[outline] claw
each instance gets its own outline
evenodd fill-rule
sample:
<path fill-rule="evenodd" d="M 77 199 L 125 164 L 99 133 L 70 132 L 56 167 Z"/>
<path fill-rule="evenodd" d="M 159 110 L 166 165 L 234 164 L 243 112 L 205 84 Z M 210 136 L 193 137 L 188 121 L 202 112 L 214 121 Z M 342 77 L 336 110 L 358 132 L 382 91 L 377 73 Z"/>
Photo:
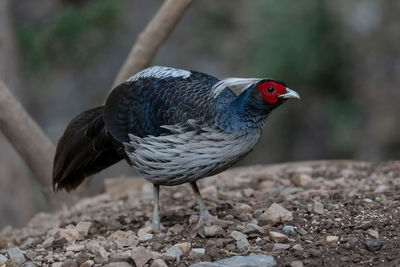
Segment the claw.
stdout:
<path fill-rule="evenodd" d="M 198 222 L 194 229 L 197 230 L 204 226 L 210 226 L 213 224 L 234 224 L 232 223 L 234 222 L 220 219 L 218 219 L 218 217 L 211 215 L 207 209 L 200 211 L 200 214 Z"/>
<path fill-rule="evenodd" d="M 157 233 L 161 233 L 165 228 L 159 221 L 154 222 L 153 220 L 152 225 L 152 227 L 153 231 Z"/>

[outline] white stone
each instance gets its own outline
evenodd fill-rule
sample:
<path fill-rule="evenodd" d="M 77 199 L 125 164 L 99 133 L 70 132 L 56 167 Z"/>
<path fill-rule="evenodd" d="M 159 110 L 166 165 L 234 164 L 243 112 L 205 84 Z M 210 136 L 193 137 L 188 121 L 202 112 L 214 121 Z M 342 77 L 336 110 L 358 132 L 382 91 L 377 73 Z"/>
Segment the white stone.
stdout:
<path fill-rule="evenodd" d="M 84 221 L 80 222 L 76 225 L 76 230 L 78 230 L 78 231 L 82 236 L 86 236 L 88 234 L 92 223 L 91 222 L 87 222 Z"/>
<path fill-rule="evenodd" d="M 204 232 L 206 237 L 212 237 L 223 236 L 224 232 L 221 226 L 217 225 L 211 225 L 213 226 L 208 226 L 204 227 Z"/>
<path fill-rule="evenodd" d="M 134 248 L 131 252 L 131 256 L 135 263 L 137 267 L 141 267 L 149 261 L 152 257 L 152 252 L 149 250 L 141 246 Z"/>
<path fill-rule="evenodd" d="M 95 258 L 95 262 L 98 263 L 103 263 L 107 261 L 110 254 L 110 253 L 106 251 L 103 247 L 100 247 L 97 251 L 95 255 L 96 256 Z"/>
<path fill-rule="evenodd" d="M 10 259 L 14 261 L 19 264 L 23 264 L 25 262 L 25 258 L 22 252 L 19 247 L 15 247 L 13 248 L 7 249 L 7 253 L 9 254 Z"/>
<path fill-rule="evenodd" d="M 168 267 L 166 263 L 161 259 L 158 259 L 154 260 L 150 267 Z"/>
<path fill-rule="evenodd" d="M 302 246 L 299 244 L 297 244 L 293 246 L 293 249 L 299 251 L 303 251 L 304 250 Z"/>
<path fill-rule="evenodd" d="M 6 258 L 8 257 L 3 256 L 5 255 L 0 254 L 0 264 L 5 264 L 8 259 Z"/>
<path fill-rule="evenodd" d="M 294 234 L 295 232 L 294 227 L 290 225 L 285 225 L 282 229 L 283 232 L 287 234 Z"/>
<path fill-rule="evenodd" d="M 179 248 L 182 252 L 184 254 L 188 254 L 191 250 L 191 244 L 188 242 L 185 242 L 177 244 Z"/>
<path fill-rule="evenodd" d="M 47 248 L 51 246 L 54 240 L 54 238 L 55 237 L 51 236 L 49 237 L 43 242 L 41 246 L 44 248 Z"/>
<path fill-rule="evenodd" d="M 314 199 L 313 204 L 313 212 L 317 214 L 321 214 L 320 215 L 324 214 L 324 207 L 322 203 L 318 201 L 315 201 Z"/>
<path fill-rule="evenodd" d="M 338 236 L 327 236 L 326 238 L 326 242 L 332 244 L 334 244 L 338 242 L 339 238 Z"/>
<path fill-rule="evenodd" d="M 243 239 L 247 239 L 247 235 L 244 234 L 238 231 L 235 230 L 231 232 L 230 236 L 237 241 Z"/>
<path fill-rule="evenodd" d="M 303 267 L 304 266 L 302 261 L 298 260 L 294 261 L 293 260 L 290 264 L 291 267 Z"/>
<path fill-rule="evenodd" d="M 79 266 L 82 267 L 89 267 L 93 266 L 95 262 L 92 260 L 88 260 L 84 262 Z"/>
<path fill-rule="evenodd" d="M 250 245 L 247 239 L 248 238 L 243 238 L 245 239 L 241 239 L 236 242 L 236 247 L 237 247 L 239 251 L 243 251 L 247 250 Z"/>
<path fill-rule="evenodd" d="M 275 203 L 273 203 L 263 214 L 259 216 L 259 221 L 261 225 L 268 224 L 268 223 L 272 224 L 276 224 L 282 222 L 289 222 L 293 221 L 293 216 L 291 212 L 284 208 L 280 205 Z"/>
<path fill-rule="evenodd" d="M 178 263 L 180 260 L 180 258 L 183 254 L 182 250 L 179 248 L 179 244 L 175 244 L 168 249 L 164 255 L 164 258 L 167 260 L 176 260 Z"/>
<path fill-rule="evenodd" d="M 194 260 L 201 259 L 201 258 L 205 253 L 205 249 L 203 248 L 193 248 L 190 253 L 189 256 L 189 258 Z"/>
<path fill-rule="evenodd" d="M 77 252 L 82 251 L 85 247 L 84 245 L 80 244 L 72 244 L 66 247 L 66 251 L 72 251 Z"/>
<path fill-rule="evenodd" d="M 293 176 L 291 180 L 292 184 L 298 187 L 303 187 L 308 184 L 312 182 L 312 180 L 313 180 L 311 176 L 307 174 L 298 174 L 294 176 Z"/>
<path fill-rule="evenodd" d="M 149 233 L 149 230 L 146 228 L 141 228 L 143 229 L 139 229 L 138 233 L 138 237 L 139 241 L 147 241 L 152 239 L 153 238 L 153 234 Z"/>
<path fill-rule="evenodd" d="M 252 212 L 252 207 L 244 203 L 241 203 L 236 205 L 236 209 L 241 212 L 250 213 Z"/>
<path fill-rule="evenodd" d="M 283 242 L 288 240 L 288 237 L 287 236 L 283 234 L 278 232 L 270 231 L 269 234 L 270 237 L 274 242 L 279 243 Z"/>
<path fill-rule="evenodd" d="M 379 238 L 379 234 L 378 231 L 377 231 L 373 229 L 369 229 L 365 232 L 367 232 L 367 234 L 377 239 Z"/>
<path fill-rule="evenodd" d="M 286 250 L 290 248 L 290 245 L 289 244 L 275 243 L 272 249 L 272 251 L 279 251 Z"/>
<path fill-rule="evenodd" d="M 74 229 L 60 229 L 60 230 L 56 232 L 55 236 L 56 240 L 57 238 L 61 238 L 65 237 L 69 244 L 75 241 L 79 238 L 79 234 L 78 230 Z"/>

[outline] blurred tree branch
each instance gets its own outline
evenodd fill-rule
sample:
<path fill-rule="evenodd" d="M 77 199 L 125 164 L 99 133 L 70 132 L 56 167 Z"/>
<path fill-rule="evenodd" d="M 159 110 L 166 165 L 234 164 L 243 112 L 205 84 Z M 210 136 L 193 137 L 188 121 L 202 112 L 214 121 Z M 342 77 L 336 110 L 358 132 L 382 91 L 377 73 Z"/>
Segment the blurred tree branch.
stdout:
<path fill-rule="evenodd" d="M 0 130 L 7 138 L 24 160 L 42 186 L 45 194 L 50 200 L 55 197 L 50 190 L 52 166 L 55 148 L 51 141 L 25 110 L 21 104 L 12 94 L 6 85 L 0 80 Z M 128 57 L 115 80 L 115 84 L 122 82 L 131 75 L 150 65 L 151 62 L 159 48 L 167 38 L 181 18 L 191 2 L 191 0 L 166 0 L 160 9 L 139 36 Z M 7 3 L 6 0 L 1 3 Z"/>
<path fill-rule="evenodd" d="M 113 87 L 123 82 L 131 76 L 141 70 L 149 66 L 156 53 L 162 44 L 163 44 L 182 17 L 184 13 L 193 0 L 166 0 L 155 16 L 153 18 L 148 24 L 144 30 L 139 36 L 132 48 L 125 62 L 119 72 L 114 82 Z"/>
<path fill-rule="evenodd" d="M 52 166 L 52 160 L 55 150 L 54 146 L 50 140 L 25 110 L 17 99 L 13 96 L 4 83 L 0 80 L 0 129 L 27 164 L 43 187 L 48 190 L 50 189 L 50 181 Z"/>

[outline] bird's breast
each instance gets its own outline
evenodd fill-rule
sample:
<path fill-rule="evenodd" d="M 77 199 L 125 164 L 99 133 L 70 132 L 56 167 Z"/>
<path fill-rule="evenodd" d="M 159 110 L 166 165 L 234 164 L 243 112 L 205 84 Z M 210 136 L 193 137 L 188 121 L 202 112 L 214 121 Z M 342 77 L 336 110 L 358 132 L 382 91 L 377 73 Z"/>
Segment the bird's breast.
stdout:
<path fill-rule="evenodd" d="M 138 171 L 138 173 L 151 182 L 162 185 L 176 185 L 192 181 L 216 174 L 228 168 L 244 157 L 253 149 L 260 137 L 262 131 L 249 131 L 227 132 L 217 127 L 203 126 L 199 125 L 191 127 L 181 125 L 163 126 L 170 131 L 170 134 L 158 136 L 149 136 L 142 138 L 130 134 L 130 142 L 125 144 L 126 152 L 130 160 L 130 164 Z"/>

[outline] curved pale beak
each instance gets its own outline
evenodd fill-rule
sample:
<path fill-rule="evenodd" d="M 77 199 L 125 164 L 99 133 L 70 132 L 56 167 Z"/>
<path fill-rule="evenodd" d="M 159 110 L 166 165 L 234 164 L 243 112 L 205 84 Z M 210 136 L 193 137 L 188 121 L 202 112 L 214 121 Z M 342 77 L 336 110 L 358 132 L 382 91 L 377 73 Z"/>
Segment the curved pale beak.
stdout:
<path fill-rule="evenodd" d="M 279 95 L 279 98 L 293 98 L 300 99 L 300 97 L 298 93 L 293 90 L 292 90 L 288 88 L 286 88 L 286 93 L 284 94 Z"/>

